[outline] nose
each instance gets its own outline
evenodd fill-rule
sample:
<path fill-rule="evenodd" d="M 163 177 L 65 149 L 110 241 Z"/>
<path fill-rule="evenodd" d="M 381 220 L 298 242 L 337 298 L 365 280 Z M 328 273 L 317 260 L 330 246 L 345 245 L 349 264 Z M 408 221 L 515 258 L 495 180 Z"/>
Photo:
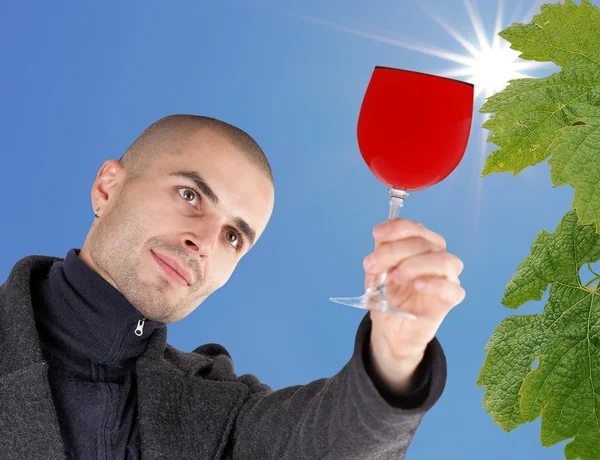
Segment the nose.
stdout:
<path fill-rule="evenodd" d="M 203 259 L 208 258 L 214 250 L 220 237 L 222 224 L 220 219 L 216 216 L 205 215 L 198 220 L 193 231 L 184 234 L 183 239 L 183 243 L 187 250 L 192 252 L 194 256 Z"/>

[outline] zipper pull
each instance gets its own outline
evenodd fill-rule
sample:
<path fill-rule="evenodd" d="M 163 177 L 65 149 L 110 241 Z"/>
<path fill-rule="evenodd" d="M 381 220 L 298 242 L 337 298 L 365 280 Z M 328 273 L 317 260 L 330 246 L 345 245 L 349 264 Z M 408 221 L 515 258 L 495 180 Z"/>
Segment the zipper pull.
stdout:
<path fill-rule="evenodd" d="M 143 329 L 146 318 L 144 317 L 140 320 L 139 320 L 136 328 L 135 333 L 137 336 L 142 336 L 143 334 Z"/>

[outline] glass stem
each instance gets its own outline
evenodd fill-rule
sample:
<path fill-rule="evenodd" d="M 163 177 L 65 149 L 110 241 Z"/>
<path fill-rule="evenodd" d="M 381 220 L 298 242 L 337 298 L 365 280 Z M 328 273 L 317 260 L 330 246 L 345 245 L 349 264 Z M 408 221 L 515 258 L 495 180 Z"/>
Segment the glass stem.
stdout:
<path fill-rule="evenodd" d="M 397 218 L 400 210 L 404 203 L 404 199 L 410 194 L 404 190 L 388 187 L 391 198 L 389 202 L 389 215 L 388 220 L 393 220 Z M 384 272 L 374 277 L 367 289 L 367 295 L 374 295 L 383 296 L 385 293 L 385 284 L 387 277 L 387 272 Z"/>

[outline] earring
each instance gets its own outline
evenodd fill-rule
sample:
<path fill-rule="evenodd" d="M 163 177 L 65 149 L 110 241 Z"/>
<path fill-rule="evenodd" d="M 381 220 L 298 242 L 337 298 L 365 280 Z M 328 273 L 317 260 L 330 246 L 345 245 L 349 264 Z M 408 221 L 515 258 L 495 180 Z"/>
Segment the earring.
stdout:
<path fill-rule="evenodd" d="M 99 218 L 98 213 L 99 207 L 95 212 L 95 217 L 98 218 Z"/>

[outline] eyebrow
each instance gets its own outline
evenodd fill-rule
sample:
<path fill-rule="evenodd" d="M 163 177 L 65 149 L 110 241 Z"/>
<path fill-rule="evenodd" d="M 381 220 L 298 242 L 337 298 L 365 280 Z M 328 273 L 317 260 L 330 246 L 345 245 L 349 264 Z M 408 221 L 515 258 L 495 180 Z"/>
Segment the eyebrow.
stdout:
<path fill-rule="evenodd" d="M 169 176 L 181 178 L 190 181 L 198 188 L 200 192 L 204 194 L 215 207 L 219 207 L 219 199 L 212 189 L 202 177 L 200 174 L 195 171 L 189 171 L 182 170 L 168 173 Z M 245 220 L 239 217 L 233 219 L 234 224 L 238 227 L 241 232 L 244 233 L 248 240 L 249 246 L 248 248 L 252 247 L 255 241 L 255 232 Z"/>

